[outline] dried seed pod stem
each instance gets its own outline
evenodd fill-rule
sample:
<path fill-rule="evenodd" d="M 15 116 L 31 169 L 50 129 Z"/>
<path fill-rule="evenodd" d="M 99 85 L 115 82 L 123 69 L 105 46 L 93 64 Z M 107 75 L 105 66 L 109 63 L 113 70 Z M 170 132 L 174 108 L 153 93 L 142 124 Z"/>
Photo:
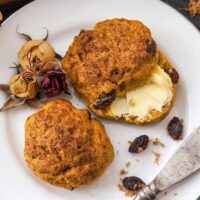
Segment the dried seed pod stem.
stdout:
<path fill-rule="evenodd" d="M 0 90 L 4 92 L 5 92 L 5 93 L 10 95 L 11 94 L 10 90 L 10 86 L 7 84 L 0 84 Z"/>
<path fill-rule="evenodd" d="M 8 99 L 5 103 L 0 109 L 0 112 L 13 108 L 24 104 L 25 100 L 25 99 L 19 97 L 13 96 L 15 95 L 10 95 Z"/>
<path fill-rule="evenodd" d="M 49 33 L 48 29 L 44 27 L 41 27 L 46 30 L 46 36 L 41 40 L 46 41 L 48 39 Z"/>
<path fill-rule="evenodd" d="M 39 99 L 35 98 L 33 99 L 28 99 L 26 100 L 26 104 L 32 108 L 34 108 L 38 109 L 42 108 L 44 104 L 42 103 L 41 102 Z"/>
<path fill-rule="evenodd" d="M 56 52 L 55 53 L 56 57 L 58 60 L 62 60 L 63 57 L 59 54 Z"/>
<path fill-rule="evenodd" d="M 18 75 L 21 71 L 20 69 L 23 67 L 21 65 L 14 62 L 12 63 L 15 65 L 8 68 L 15 68 Z"/>
<path fill-rule="evenodd" d="M 33 39 L 27 34 L 23 33 L 22 33 L 18 31 L 19 25 L 17 25 L 16 29 L 16 33 L 23 37 L 26 41 L 29 41 Z"/>

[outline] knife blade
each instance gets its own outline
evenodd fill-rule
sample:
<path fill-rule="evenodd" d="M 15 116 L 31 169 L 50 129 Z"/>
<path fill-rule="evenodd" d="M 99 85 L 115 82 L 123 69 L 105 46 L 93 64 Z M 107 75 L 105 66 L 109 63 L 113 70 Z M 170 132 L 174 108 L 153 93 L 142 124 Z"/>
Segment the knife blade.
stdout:
<path fill-rule="evenodd" d="M 200 200 L 200 195 L 199 197 L 195 200 Z"/>

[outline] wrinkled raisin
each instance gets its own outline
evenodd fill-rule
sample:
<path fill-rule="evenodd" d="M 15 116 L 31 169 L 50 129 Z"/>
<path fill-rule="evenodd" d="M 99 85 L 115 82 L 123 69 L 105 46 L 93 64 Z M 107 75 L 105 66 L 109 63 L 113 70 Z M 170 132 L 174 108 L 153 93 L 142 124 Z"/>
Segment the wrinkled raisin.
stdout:
<path fill-rule="evenodd" d="M 146 135 L 142 135 L 138 137 L 130 144 L 129 151 L 129 152 L 134 153 L 138 153 L 143 151 L 147 148 L 149 141 L 149 137 Z"/>
<path fill-rule="evenodd" d="M 148 44 L 147 43 L 147 47 L 146 51 L 154 56 L 155 55 L 157 46 L 154 40 L 152 40 L 152 43 Z"/>
<path fill-rule="evenodd" d="M 91 114 L 88 110 L 88 119 L 91 120 L 92 116 L 91 118 Z"/>
<path fill-rule="evenodd" d="M 109 93 L 107 93 L 100 96 L 96 102 L 97 103 L 93 106 L 97 109 L 98 108 L 104 108 L 110 106 L 113 101 L 115 100 L 116 96 L 116 94 L 114 90 L 113 90 Z"/>
<path fill-rule="evenodd" d="M 140 178 L 133 176 L 129 177 L 125 177 L 122 182 L 123 182 L 123 186 L 127 189 L 132 191 L 136 191 L 135 192 L 143 188 L 145 184 Z"/>
<path fill-rule="evenodd" d="M 183 131 L 183 121 L 181 120 L 177 117 L 173 117 L 173 118 L 169 123 L 167 127 L 168 133 L 174 140 L 177 140 L 182 139 L 183 135 L 182 137 Z"/>
<path fill-rule="evenodd" d="M 179 82 L 179 75 L 177 71 L 173 68 L 174 69 L 164 69 L 164 70 L 170 77 L 173 83 L 176 84 Z"/>
<path fill-rule="evenodd" d="M 174 84 L 177 84 L 179 80 L 179 75 L 177 71 L 173 68 L 172 72 L 170 76 L 171 79 Z"/>

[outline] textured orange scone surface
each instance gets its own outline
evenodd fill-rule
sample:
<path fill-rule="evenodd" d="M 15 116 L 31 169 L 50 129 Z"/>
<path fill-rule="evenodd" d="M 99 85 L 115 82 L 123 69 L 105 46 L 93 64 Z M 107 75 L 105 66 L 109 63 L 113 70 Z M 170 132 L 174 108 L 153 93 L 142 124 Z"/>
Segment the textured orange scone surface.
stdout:
<path fill-rule="evenodd" d="M 114 155 L 113 148 L 102 124 L 98 121 L 90 118 L 90 113 L 86 110 L 79 110 L 72 106 L 72 104 L 65 100 L 55 100 L 48 103 L 38 112 L 29 117 L 26 122 L 25 129 L 26 134 L 25 141 L 25 158 L 28 164 L 28 165 L 35 174 L 42 179 L 54 185 L 70 189 L 89 184 L 96 178 L 101 175 L 113 159 Z"/>
<path fill-rule="evenodd" d="M 156 51 L 156 45 L 152 38 L 149 29 L 140 22 L 136 20 L 117 19 L 113 19 L 97 23 L 93 30 L 82 30 L 78 36 L 74 40 L 73 44 L 71 45 L 62 62 L 63 67 L 75 88 L 81 96 L 92 101 L 98 98 L 101 94 L 111 92 L 109 91 L 115 90 L 123 83 L 132 79 L 137 80 L 145 79 L 151 71 L 151 63 Z"/>

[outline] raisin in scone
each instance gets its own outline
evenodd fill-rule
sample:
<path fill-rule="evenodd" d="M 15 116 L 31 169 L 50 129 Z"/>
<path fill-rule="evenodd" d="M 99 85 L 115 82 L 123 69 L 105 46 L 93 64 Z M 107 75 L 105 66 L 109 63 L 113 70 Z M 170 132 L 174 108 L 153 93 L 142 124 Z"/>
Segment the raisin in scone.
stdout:
<path fill-rule="evenodd" d="M 74 40 L 62 61 L 62 66 L 75 89 L 84 100 L 90 109 L 100 117 L 124 121 L 139 125 L 153 122 L 164 118 L 170 110 L 175 99 L 176 89 L 177 80 L 178 73 L 167 60 L 165 56 L 158 51 L 156 44 L 152 37 L 149 29 L 141 22 L 137 20 L 117 19 L 110 19 L 96 24 L 93 30 L 82 30 L 78 36 Z"/>

